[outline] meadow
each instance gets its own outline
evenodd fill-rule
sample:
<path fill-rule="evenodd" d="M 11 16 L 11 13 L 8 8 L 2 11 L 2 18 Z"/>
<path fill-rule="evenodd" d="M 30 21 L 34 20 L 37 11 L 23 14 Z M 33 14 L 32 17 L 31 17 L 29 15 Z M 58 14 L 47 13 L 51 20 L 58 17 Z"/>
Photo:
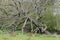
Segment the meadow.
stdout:
<path fill-rule="evenodd" d="M 33 36 L 26 35 L 28 34 L 26 32 L 23 36 L 21 33 L 20 31 L 20 33 L 15 35 L 16 36 L 13 36 L 5 31 L 4 33 L 0 32 L 0 40 L 60 40 L 60 36 L 58 35 L 55 36 L 54 34 L 54 36 L 50 35 L 42 35 L 38 34 L 34 35 L 33 33 Z M 5 34 L 5 32 L 6 32 L 6 33 Z"/>

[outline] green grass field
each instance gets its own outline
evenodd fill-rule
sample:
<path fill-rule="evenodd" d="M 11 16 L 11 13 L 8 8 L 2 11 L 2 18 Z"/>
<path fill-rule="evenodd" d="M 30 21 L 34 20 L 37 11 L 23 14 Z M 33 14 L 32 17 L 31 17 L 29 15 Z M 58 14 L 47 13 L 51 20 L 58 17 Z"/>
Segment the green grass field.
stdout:
<path fill-rule="evenodd" d="M 54 37 L 54 36 L 42 35 L 30 36 L 24 35 L 20 35 L 12 36 L 9 34 L 0 34 L 0 40 L 60 40 L 60 36 Z"/>
<path fill-rule="evenodd" d="M 47 35 L 43 35 L 37 34 L 34 36 L 35 35 L 31 36 L 28 36 L 27 33 L 23 33 L 25 34 L 23 35 L 22 36 L 20 31 L 15 32 L 18 34 L 15 36 L 13 36 L 6 31 L 2 32 L 0 29 L 0 40 L 60 40 L 60 36 L 59 35 L 57 36 Z"/>

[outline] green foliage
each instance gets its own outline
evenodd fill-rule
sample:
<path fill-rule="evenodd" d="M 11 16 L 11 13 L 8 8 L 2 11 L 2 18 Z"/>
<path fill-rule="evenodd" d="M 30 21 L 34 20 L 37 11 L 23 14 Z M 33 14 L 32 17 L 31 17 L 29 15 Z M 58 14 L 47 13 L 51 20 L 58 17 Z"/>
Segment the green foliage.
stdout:
<path fill-rule="evenodd" d="M 43 18 L 41 20 L 42 23 L 47 25 L 47 30 L 51 31 L 49 32 L 54 32 L 56 30 L 60 30 L 60 14 L 58 14 L 54 16 L 54 14 L 52 10 L 53 8 L 49 6 L 46 11 Z"/>
<path fill-rule="evenodd" d="M 58 14 L 54 17 L 56 17 L 56 29 L 59 30 L 60 30 L 60 14 Z"/>
<path fill-rule="evenodd" d="M 46 13 L 44 16 L 43 20 L 41 21 L 44 22 L 47 26 L 48 30 L 53 31 L 54 31 L 54 30 L 56 26 L 56 20 L 54 16 L 52 16 L 54 15 L 50 13 Z"/>

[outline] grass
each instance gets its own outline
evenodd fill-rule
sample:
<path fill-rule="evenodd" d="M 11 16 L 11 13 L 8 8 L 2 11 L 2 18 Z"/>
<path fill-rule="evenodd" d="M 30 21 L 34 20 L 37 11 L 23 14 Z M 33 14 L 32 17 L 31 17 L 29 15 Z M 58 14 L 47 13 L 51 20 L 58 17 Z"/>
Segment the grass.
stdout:
<path fill-rule="evenodd" d="M 60 40 L 60 36 L 52 36 L 52 35 L 39 35 L 38 33 L 36 36 L 29 36 L 25 34 L 24 35 L 19 34 L 15 36 L 12 36 L 11 34 L 8 33 L 2 34 L 2 33 L 0 34 L 0 40 Z M 1 31 L 0 31 L 1 32 Z"/>
<path fill-rule="evenodd" d="M 43 35 L 31 36 L 32 37 L 25 35 L 20 35 L 12 36 L 9 34 L 0 34 L 0 40 L 60 40 L 60 37 L 59 36 L 57 37 L 45 35 Z"/>

